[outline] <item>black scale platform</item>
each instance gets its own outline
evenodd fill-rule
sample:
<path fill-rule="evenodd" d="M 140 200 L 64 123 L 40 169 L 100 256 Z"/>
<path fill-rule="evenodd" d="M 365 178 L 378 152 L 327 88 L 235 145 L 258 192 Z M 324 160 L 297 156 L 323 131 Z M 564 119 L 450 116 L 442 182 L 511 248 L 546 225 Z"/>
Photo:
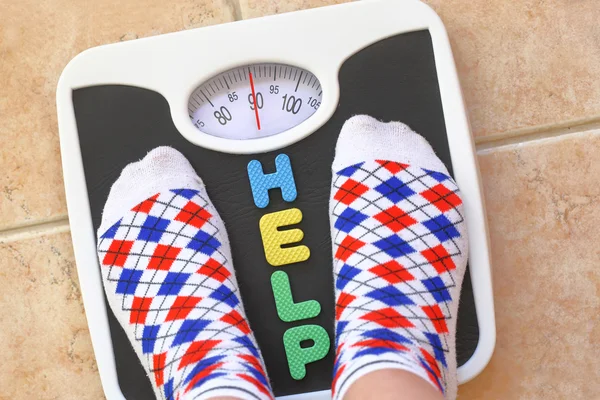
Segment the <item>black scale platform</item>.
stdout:
<path fill-rule="evenodd" d="M 351 56 L 343 65 L 339 73 L 340 99 L 336 112 L 326 124 L 307 138 L 284 149 L 259 155 L 234 155 L 215 152 L 193 145 L 180 135 L 173 124 L 167 102 L 159 93 L 135 87 L 123 86 L 100 86 L 77 89 L 72 94 L 94 227 L 99 227 L 102 209 L 111 186 L 127 163 L 141 159 L 149 150 L 162 145 L 169 145 L 181 151 L 190 161 L 207 186 L 211 198 L 225 222 L 232 245 L 233 259 L 246 310 L 264 356 L 275 394 L 284 395 L 328 389 L 332 379 L 334 302 L 328 203 L 331 177 L 330 171 L 336 139 L 345 120 L 356 114 L 367 114 L 385 121 L 402 121 L 427 138 L 448 168 L 452 172 L 431 40 L 428 30 L 398 35 L 378 42 Z M 306 379 L 297 382 L 290 377 L 282 341 L 283 333 L 289 328 L 307 322 L 285 323 L 278 319 L 270 284 L 270 276 L 275 269 L 266 263 L 258 223 L 260 217 L 266 213 L 296 207 L 303 211 L 303 220 L 299 227 L 305 232 L 304 244 L 311 249 L 311 259 L 301 264 L 288 266 L 283 269 L 289 274 L 295 301 L 318 300 L 322 306 L 322 313 L 311 321 L 328 329 L 332 345 L 329 355 L 324 359 L 308 365 Z M 283 202 L 279 191 L 271 191 L 271 201 L 267 209 L 259 209 L 254 205 L 246 170 L 247 163 L 254 158 L 261 161 L 267 174 L 274 171 L 274 158 L 281 153 L 290 155 L 299 197 L 292 203 Z M 148 379 L 115 316 L 110 313 L 110 325 L 120 386 L 127 400 L 147 400 L 154 396 Z M 475 350 L 479 335 L 470 278 L 467 271 L 459 311 L 457 344 L 459 366 L 468 360 Z"/>

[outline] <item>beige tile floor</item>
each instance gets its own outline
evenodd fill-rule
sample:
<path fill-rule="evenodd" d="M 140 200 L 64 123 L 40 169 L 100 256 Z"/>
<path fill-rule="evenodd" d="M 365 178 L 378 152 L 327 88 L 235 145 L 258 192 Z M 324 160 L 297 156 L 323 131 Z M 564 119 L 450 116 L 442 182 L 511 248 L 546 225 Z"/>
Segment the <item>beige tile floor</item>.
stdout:
<path fill-rule="evenodd" d="M 486 197 L 491 234 L 498 333 L 497 349 L 487 370 L 460 389 L 460 399 L 600 399 L 600 251 L 597 246 L 600 223 L 600 29 L 600 3 L 596 0 L 519 0 L 427 0 L 444 21 L 449 32 L 475 136 Z M 60 72 L 74 55 L 91 46 L 236 20 L 336 3 L 340 0 L 131 0 L 127 1 L 107 0 L 0 0 L 0 283 L 0 341 L 5 348 L 0 366 L 0 399 L 103 399 L 84 316 L 70 239 L 61 173 L 54 93 Z"/>

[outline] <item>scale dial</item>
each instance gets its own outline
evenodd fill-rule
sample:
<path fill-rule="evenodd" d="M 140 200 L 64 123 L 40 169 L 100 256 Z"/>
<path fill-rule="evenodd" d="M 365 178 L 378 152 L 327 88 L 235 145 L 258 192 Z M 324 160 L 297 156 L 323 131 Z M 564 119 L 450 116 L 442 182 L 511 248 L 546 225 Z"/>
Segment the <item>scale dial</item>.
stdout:
<path fill-rule="evenodd" d="M 246 65 L 224 72 L 212 78 L 194 90 L 189 100 L 188 107 L 189 115 L 196 128 L 205 133 L 224 138 L 240 140 L 253 139 L 274 135 L 288 130 L 300 124 L 314 114 L 321 104 L 322 88 L 316 76 L 304 69 L 292 66 L 280 64 L 267 63 Z"/>

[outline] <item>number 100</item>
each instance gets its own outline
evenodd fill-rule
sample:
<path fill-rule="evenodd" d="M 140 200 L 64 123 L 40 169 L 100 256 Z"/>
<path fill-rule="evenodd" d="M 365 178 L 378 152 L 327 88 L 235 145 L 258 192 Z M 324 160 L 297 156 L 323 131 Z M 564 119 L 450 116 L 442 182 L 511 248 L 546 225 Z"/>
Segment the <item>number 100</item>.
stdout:
<path fill-rule="evenodd" d="M 294 95 L 288 97 L 287 93 L 286 95 L 282 96 L 283 99 L 282 110 L 296 114 L 300 111 L 302 104 L 302 99 L 298 98 L 297 99 Z"/>

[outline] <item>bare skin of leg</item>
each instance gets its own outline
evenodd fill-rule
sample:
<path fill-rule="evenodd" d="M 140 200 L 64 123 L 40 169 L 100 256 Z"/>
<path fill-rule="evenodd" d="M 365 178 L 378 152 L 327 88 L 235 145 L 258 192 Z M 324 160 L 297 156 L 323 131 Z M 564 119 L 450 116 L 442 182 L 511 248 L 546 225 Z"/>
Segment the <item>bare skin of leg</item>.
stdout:
<path fill-rule="evenodd" d="M 348 390 L 345 396 L 344 400 L 444 400 L 443 395 L 429 383 L 417 376 L 407 371 L 395 369 L 386 369 L 373 372 L 366 375 L 355 382 Z M 210 400 L 240 400 L 233 397 L 217 397 Z"/>
<path fill-rule="evenodd" d="M 240 399 L 233 397 L 217 397 L 209 399 L 210 400 L 240 400 Z"/>
<path fill-rule="evenodd" d="M 417 376 L 407 371 L 395 369 L 384 369 L 367 374 L 356 381 L 348 390 L 343 400 L 444 400 L 443 395 L 428 382 Z"/>
<path fill-rule="evenodd" d="M 240 399 L 233 397 L 216 397 L 209 399 L 210 400 L 240 400 Z"/>

